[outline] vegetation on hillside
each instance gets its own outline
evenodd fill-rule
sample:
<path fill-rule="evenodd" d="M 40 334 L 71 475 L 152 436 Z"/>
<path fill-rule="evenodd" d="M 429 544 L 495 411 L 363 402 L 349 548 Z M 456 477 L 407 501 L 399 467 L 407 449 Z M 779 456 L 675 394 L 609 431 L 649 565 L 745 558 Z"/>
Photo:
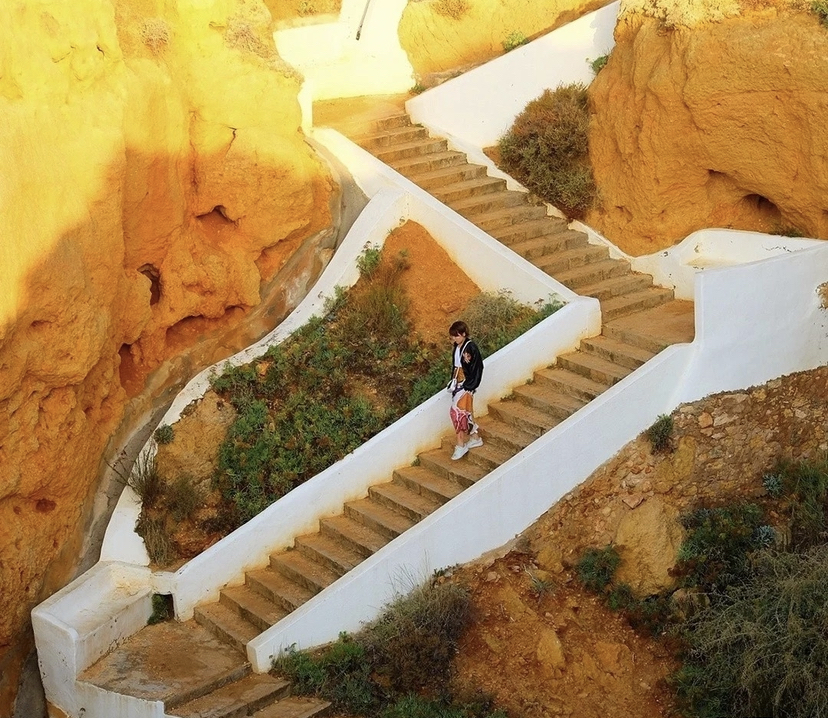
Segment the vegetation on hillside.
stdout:
<path fill-rule="evenodd" d="M 317 652 L 289 651 L 274 663 L 274 670 L 292 680 L 295 692 L 317 695 L 333 702 L 336 709 L 350 714 L 383 718 L 506 718 L 505 713 L 494 709 L 486 695 L 455 696 L 451 684 L 453 659 L 461 636 L 471 621 L 471 600 L 467 591 L 456 584 L 429 582 L 393 602 L 378 619 L 354 635 L 342 634 L 337 642 Z"/>
<path fill-rule="evenodd" d="M 624 611 L 633 626 L 674 640 L 682 665 L 671 681 L 688 717 L 703 718 L 766 716 L 773 718 L 802 718 L 828 715 L 828 606 L 825 602 L 828 583 L 828 460 L 782 464 L 763 477 L 767 506 L 748 503 L 698 508 L 681 517 L 687 533 L 674 570 L 678 588 L 658 596 L 636 598 L 627 585 L 612 585 L 611 573 L 618 564 L 618 555 L 612 547 L 587 551 L 578 566 L 578 572 L 586 586 L 602 593 L 611 608 Z M 780 517 L 774 527 L 767 524 L 767 515 Z"/>
<path fill-rule="evenodd" d="M 577 84 L 562 85 L 553 91 L 548 90 L 528 104 L 498 144 L 503 169 L 544 200 L 552 204 L 571 218 L 583 218 L 593 203 L 596 191 L 589 155 L 588 138 L 589 113 L 587 91 L 585 85 Z"/>
<path fill-rule="evenodd" d="M 440 391 L 449 379 L 448 348 L 427 343 L 412 331 L 408 299 L 400 279 L 408 266 L 407 256 L 385 257 L 376 249 L 367 249 L 360 259 L 360 280 L 350 291 L 338 290 L 324 317 L 312 319 L 281 344 L 273 347 L 250 364 L 231 368 L 212 378 L 212 388 L 235 408 L 237 415 L 219 449 L 219 464 L 214 483 L 217 507 L 199 528 L 224 534 L 246 522 L 296 486 L 332 465 L 423 401 Z M 154 562 L 162 566 L 183 555 L 174 547 L 171 535 L 183 520 L 192 520 L 204 496 L 187 477 L 158 477 L 154 466 L 147 466 L 135 486 L 145 505 L 138 527 Z M 539 308 L 522 305 L 507 293 L 483 294 L 472 300 L 463 316 L 471 327 L 484 357 L 502 347 L 562 306 L 551 302 Z M 173 427 L 161 427 L 157 441 L 175 441 Z"/>

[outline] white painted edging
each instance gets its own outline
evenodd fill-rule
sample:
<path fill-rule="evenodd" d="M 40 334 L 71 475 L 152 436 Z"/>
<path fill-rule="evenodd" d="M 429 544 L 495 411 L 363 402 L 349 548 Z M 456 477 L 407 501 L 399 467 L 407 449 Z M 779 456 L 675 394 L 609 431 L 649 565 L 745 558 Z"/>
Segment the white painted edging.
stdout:
<path fill-rule="evenodd" d="M 115 716 L 158 718 L 163 715 L 163 704 L 126 697 L 121 702 L 138 705 L 138 712 L 113 712 L 105 709 L 97 692 L 87 690 L 87 686 L 76 679 L 79 674 L 117 644 L 145 626 L 151 612 L 152 581 L 149 569 L 125 564 L 104 562 L 97 564 L 77 579 L 38 605 L 32 612 L 32 620 L 38 651 L 40 671 L 48 700 L 72 716 L 84 715 L 89 717 L 108 718 Z M 105 698 L 111 703 L 122 698 Z"/>
<path fill-rule="evenodd" d="M 674 289 L 676 299 L 693 300 L 696 295 L 695 276 L 701 271 L 718 267 L 735 266 L 815 247 L 821 246 L 824 240 L 785 237 L 749 231 L 714 228 L 703 229 L 692 233 L 679 243 L 667 249 L 643 256 L 632 256 L 625 253 L 596 230 L 578 221 L 570 223 L 571 228 L 586 233 L 590 243 L 608 247 L 611 258 L 627 260 L 634 271 L 652 275 L 655 284 Z"/>
<path fill-rule="evenodd" d="M 514 119 L 530 101 L 541 95 L 545 89 L 553 89 L 561 84 L 580 82 L 588 85 L 594 76 L 588 61 L 609 52 L 615 44 L 613 36 L 619 4 L 614 2 L 571 23 L 406 101 L 406 108 L 413 121 L 424 125 L 437 134 L 461 140 L 468 146 L 475 146 L 479 149 L 494 145 L 513 123 Z"/>

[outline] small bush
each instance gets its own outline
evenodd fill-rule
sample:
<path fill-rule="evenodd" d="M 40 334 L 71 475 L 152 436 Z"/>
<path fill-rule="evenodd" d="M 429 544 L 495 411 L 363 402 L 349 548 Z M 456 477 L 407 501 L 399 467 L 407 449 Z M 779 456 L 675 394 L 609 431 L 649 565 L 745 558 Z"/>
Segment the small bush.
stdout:
<path fill-rule="evenodd" d="M 777 473 L 768 473 L 762 476 L 763 487 L 771 497 L 778 498 L 782 495 L 784 487 L 783 477 Z"/>
<path fill-rule="evenodd" d="M 822 24 L 828 27 L 828 0 L 813 0 L 810 6 L 811 10 L 819 19 Z"/>
<path fill-rule="evenodd" d="M 171 443 L 174 438 L 174 430 L 172 426 L 165 424 L 158 427 L 153 434 L 154 438 L 157 443 L 162 445 Z"/>
<path fill-rule="evenodd" d="M 382 249 L 374 246 L 366 246 L 362 253 L 357 260 L 357 266 L 361 276 L 370 278 L 378 268 L 380 264 L 382 256 Z"/>
<path fill-rule="evenodd" d="M 404 692 L 421 690 L 427 687 L 437 690 L 449 675 L 459 639 L 470 621 L 471 599 L 466 590 L 453 583 L 423 585 L 391 604 L 380 618 L 364 630 L 358 637 L 375 671 L 386 679 L 397 690 Z"/>
<path fill-rule="evenodd" d="M 469 0 L 437 0 L 433 7 L 436 14 L 455 20 L 459 20 L 469 11 L 470 7 Z"/>
<path fill-rule="evenodd" d="M 502 42 L 504 52 L 509 52 L 527 43 L 528 39 L 525 34 L 518 30 L 510 32 Z"/>
<path fill-rule="evenodd" d="M 146 508 L 150 508 L 157 504 L 164 492 L 164 483 L 157 469 L 154 457 L 147 458 L 144 454 L 140 454 L 137 459 L 127 482 L 139 497 Z"/>
<path fill-rule="evenodd" d="M 620 556 L 614 547 L 609 545 L 601 549 L 592 547 L 587 550 L 577 564 L 576 568 L 579 578 L 586 588 L 596 592 L 602 592 L 610 583 L 614 574 L 620 563 Z"/>
<path fill-rule="evenodd" d="M 588 60 L 592 71 L 595 76 L 605 67 L 607 63 L 609 58 L 609 54 L 605 54 L 595 59 L 590 61 Z"/>
<path fill-rule="evenodd" d="M 409 91 L 412 94 L 417 95 L 421 94 L 428 89 L 426 86 L 418 82 L 411 87 Z"/>
<path fill-rule="evenodd" d="M 175 521 L 180 522 L 191 517 L 195 511 L 203 502 L 204 496 L 193 483 L 192 477 L 186 476 L 180 476 L 170 484 L 166 491 L 166 504 L 169 511 Z"/>
<path fill-rule="evenodd" d="M 588 139 L 589 113 L 586 87 L 580 83 L 558 87 L 555 91 L 546 90 L 541 96 L 529 103 L 516 119 L 514 124 L 499 142 L 501 160 L 505 170 L 544 200 L 554 205 L 572 218 L 582 218 L 594 203 L 595 187 L 589 158 Z"/>
<path fill-rule="evenodd" d="M 824 543 L 828 535 L 828 521 L 826 517 L 826 503 L 828 503 L 828 461 L 824 458 L 819 460 L 780 464 L 776 473 L 781 477 L 783 486 L 781 493 L 785 500 L 788 509 L 792 547 L 802 549 Z"/>
<path fill-rule="evenodd" d="M 143 511 L 136 525 L 135 531 L 143 540 L 151 562 L 158 566 L 164 566 L 170 563 L 175 557 L 174 547 L 164 519 L 159 517 L 149 517 Z"/>
<path fill-rule="evenodd" d="M 174 609 L 172 596 L 168 594 L 153 594 L 152 599 L 152 612 L 147 622 L 147 625 L 153 625 L 170 620 L 174 617 Z"/>
<path fill-rule="evenodd" d="M 750 571 L 750 555 L 762 546 L 763 538 L 759 529 L 762 524 L 762 510 L 754 504 L 741 504 L 733 506 L 714 508 L 701 508 L 682 516 L 682 523 L 688 533 L 678 553 L 678 562 L 674 571 L 684 587 L 699 588 L 714 595 L 720 595 L 731 585 L 744 579 Z"/>
<path fill-rule="evenodd" d="M 668 451 L 671 447 L 671 437 L 674 427 L 674 423 L 672 417 L 663 413 L 657 419 L 647 430 L 646 435 L 651 444 L 653 452 L 657 453 Z"/>
<path fill-rule="evenodd" d="M 824 679 L 828 658 L 828 636 L 824 629 L 828 622 L 828 603 L 823 599 L 828 593 L 828 547 L 821 546 L 803 554 L 764 551 L 757 554 L 752 575 L 743 583 L 732 587 L 723 598 L 689 620 L 683 633 L 688 646 L 684 664 L 673 681 L 690 715 L 713 717 L 783 716 L 787 718 L 811 718 L 828 714 L 828 682 Z"/>

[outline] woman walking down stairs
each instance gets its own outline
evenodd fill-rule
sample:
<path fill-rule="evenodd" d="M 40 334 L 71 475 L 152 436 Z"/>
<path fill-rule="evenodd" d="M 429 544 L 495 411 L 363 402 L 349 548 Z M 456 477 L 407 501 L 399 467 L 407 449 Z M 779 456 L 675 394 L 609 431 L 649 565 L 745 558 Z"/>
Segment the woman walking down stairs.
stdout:
<path fill-rule="evenodd" d="M 387 482 L 370 487 L 367 497 L 346 503 L 340 515 L 321 519 L 316 533 L 295 537 L 293 548 L 270 555 L 269 566 L 245 573 L 240 585 L 221 590 L 219 601 L 195 607 L 195 621 L 146 627 L 85 672 L 80 679 L 108 690 L 164 701 L 167 715 L 224 717 L 254 714 L 258 718 L 308 718 L 322 715 L 330 709 L 326 702 L 290 697 L 290 686 L 268 675 L 253 676 L 243 654 L 247 643 L 326 588 L 374 553 L 512 457 L 667 346 L 693 340 L 693 304 L 674 300 L 671 291 L 653 286 L 650 276 L 631 272 L 628 262 L 610 259 L 606 248 L 589 245 L 584 234 L 567 229 L 564 220 L 547 216 L 545 206 L 532 204 L 526 193 L 506 190 L 503 180 L 487 177 L 485 167 L 468 164 L 463 154 L 448 150 L 445 140 L 428 137 L 424 128 L 412 126 L 405 113 L 395 112 L 369 125 L 356 121 L 345 127 L 364 147 L 475 224 L 578 293 L 600 300 L 605 323 L 601 335 L 582 341 L 578 350 L 558 357 L 554 365 L 536 372 L 531 382 L 513 388 L 508 398 L 489 404 L 489 413 L 478 421 L 485 442 L 460 461 L 450 460 L 455 436 L 445 435 L 441 447 L 420 453 L 412 465 L 397 468 Z M 174 644 L 183 659 L 159 663 L 158 656 L 168 656 Z M 145 685 L 135 681 L 135 676 L 146 676 Z"/>

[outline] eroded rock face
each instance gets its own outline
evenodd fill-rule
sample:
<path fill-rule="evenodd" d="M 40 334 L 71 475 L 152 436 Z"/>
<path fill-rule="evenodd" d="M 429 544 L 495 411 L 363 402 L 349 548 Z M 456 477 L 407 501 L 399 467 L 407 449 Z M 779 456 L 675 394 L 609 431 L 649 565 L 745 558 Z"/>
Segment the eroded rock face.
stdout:
<path fill-rule="evenodd" d="M 609 61 L 589 88 L 594 113 L 590 130 L 590 152 L 603 208 L 586 219 L 625 251 L 637 255 L 653 252 L 683 239 L 688 234 L 703 227 L 727 227 L 773 232 L 796 229 L 808 237 L 828 237 L 828 176 L 823 165 L 828 148 L 828 33 L 811 14 L 790 14 L 772 8 L 694 27 L 669 26 L 662 20 L 626 12 L 616 28 L 616 44 Z"/>
<path fill-rule="evenodd" d="M 235 326 L 260 300 L 260 288 L 329 227 L 332 183 L 327 170 L 303 141 L 297 98 L 299 81 L 274 53 L 269 14 L 259 0 L 217 0 L 199 3 L 80 0 L 70 3 L 14 0 L 0 5 L 0 316 L 0 596 L 0 715 L 10 715 L 20 662 L 29 648 L 28 614 L 33 605 L 71 579 L 104 447 L 121 420 L 127 396 L 140 393 L 144 377 L 170 356 L 203 339 L 213 328 Z M 220 347 L 226 356 L 238 347 Z"/>
<path fill-rule="evenodd" d="M 451 0 L 424 2 L 413 0 L 406 6 L 399 28 L 400 41 L 418 77 L 427 80 L 429 76 L 480 63 L 504 53 L 503 43 L 521 38 L 532 38 L 606 4 L 603 0 Z"/>

